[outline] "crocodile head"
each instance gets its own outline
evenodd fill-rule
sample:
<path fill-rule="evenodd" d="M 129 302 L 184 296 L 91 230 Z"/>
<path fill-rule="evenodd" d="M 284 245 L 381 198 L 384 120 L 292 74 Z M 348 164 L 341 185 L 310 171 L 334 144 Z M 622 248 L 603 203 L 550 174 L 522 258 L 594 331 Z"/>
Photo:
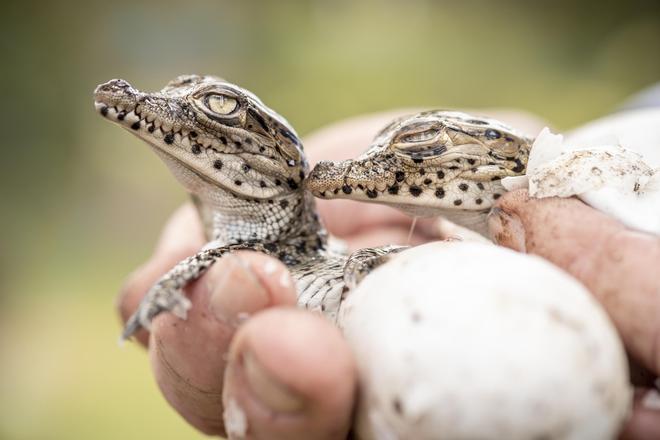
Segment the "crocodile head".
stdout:
<path fill-rule="evenodd" d="M 159 92 L 147 93 L 137 90 L 124 80 L 116 79 L 98 86 L 94 92 L 96 109 L 104 117 L 128 130 L 151 145 L 187 188 L 196 194 L 199 185 L 210 184 L 240 197 L 262 199 L 268 199 L 299 188 L 307 167 L 298 136 L 285 119 L 266 106 L 252 93 L 217 77 L 209 76 L 184 75 L 170 82 Z"/>
<path fill-rule="evenodd" d="M 306 183 L 315 196 L 326 199 L 341 198 L 373 202 L 393 206 L 409 214 L 417 216 L 445 215 L 457 211 L 487 211 L 504 191 L 500 181 L 503 177 L 520 175 L 525 172 L 531 140 L 499 122 L 494 120 L 451 111 L 428 111 L 397 119 L 381 130 L 365 153 L 356 159 L 339 162 L 322 161 L 312 171 Z"/>
<path fill-rule="evenodd" d="M 208 236 L 217 236 L 216 232 L 210 232 L 209 222 L 215 222 L 214 229 L 238 228 L 236 219 L 244 219 L 244 223 L 253 222 L 252 226 L 234 232 L 232 238 L 256 239 L 279 235 L 279 230 L 266 230 L 259 225 L 272 224 L 273 228 L 291 228 L 290 221 L 293 217 L 300 216 L 305 200 L 302 182 L 308 169 L 301 143 L 296 133 L 286 120 L 265 105 L 252 93 L 217 77 L 209 76 L 186 75 L 177 78 L 169 83 L 159 92 L 148 93 L 137 90 L 124 80 L 116 79 L 98 86 L 94 93 L 96 110 L 105 118 L 121 126 L 149 144 L 198 203 L 202 216 L 205 220 Z M 217 221 L 219 216 L 224 217 L 224 223 Z"/>

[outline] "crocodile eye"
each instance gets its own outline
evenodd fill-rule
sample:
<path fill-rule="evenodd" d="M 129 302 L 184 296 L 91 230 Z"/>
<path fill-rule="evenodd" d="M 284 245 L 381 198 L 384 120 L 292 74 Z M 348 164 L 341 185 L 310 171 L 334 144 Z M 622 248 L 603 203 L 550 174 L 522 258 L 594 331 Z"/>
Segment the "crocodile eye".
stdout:
<path fill-rule="evenodd" d="M 408 143 L 421 142 L 430 140 L 434 138 L 439 134 L 439 130 L 435 129 L 430 129 L 418 132 L 410 134 L 405 135 L 398 139 L 401 142 Z"/>
<path fill-rule="evenodd" d="M 236 99 L 232 97 L 224 95 L 216 94 L 211 94 L 206 97 L 205 102 L 208 109 L 215 113 L 219 115 L 228 115 L 234 112 L 238 108 L 238 103 Z"/>

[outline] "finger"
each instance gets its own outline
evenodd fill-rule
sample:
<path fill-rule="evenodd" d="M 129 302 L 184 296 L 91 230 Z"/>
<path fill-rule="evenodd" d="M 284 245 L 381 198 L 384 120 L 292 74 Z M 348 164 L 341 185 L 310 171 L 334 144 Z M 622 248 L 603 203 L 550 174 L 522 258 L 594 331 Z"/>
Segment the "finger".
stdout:
<path fill-rule="evenodd" d="M 338 237 L 343 238 L 369 231 L 377 227 L 384 226 L 388 227 L 393 226 L 397 226 L 408 228 L 412 223 L 412 218 L 391 207 L 383 205 L 371 204 L 349 200 L 319 200 L 317 201 L 320 214 L 330 233 Z"/>
<path fill-rule="evenodd" d="M 652 440 L 660 438 L 660 395 L 657 390 L 645 389 L 647 390 L 636 390 L 635 400 L 631 417 L 627 422 L 620 437 L 621 440 Z"/>
<path fill-rule="evenodd" d="M 349 349 L 337 328 L 321 316 L 300 310 L 279 308 L 266 311 L 256 316 L 240 328 L 231 346 L 229 366 L 227 370 L 224 400 L 226 409 L 225 421 L 230 438 L 269 439 L 345 439 L 349 428 L 355 393 L 356 373 L 354 362 Z"/>
<path fill-rule="evenodd" d="M 570 273 L 583 283 L 604 306 L 617 328 L 628 351 L 643 366 L 657 374 L 660 372 L 660 322 L 657 318 L 660 314 L 660 282 L 657 276 L 657 269 L 660 265 L 660 239 L 649 234 L 639 233 L 628 229 L 618 221 L 588 206 L 576 199 L 530 199 L 524 190 L 506 194 L 498 205 L 500 210 L 491 215 L 490 224 L 494 238 L 501 244 L 542 256 Z"/>
<path fill-rule="evenodd" d="M 179 208 L 172 216 L 164 228 L 153 255 L 147 262 L 133 272 L 127 279 L 115 303 L 123 323 L 134 313 L 145 294 L 155 282 L 178 262 L 198 251 L 204 243 L 204 234 L 196 211 L 192 204 L 188 203 Z M 140 343 L 146 346 L 148 342 L 148 334 L 143 328 L 134 336 Z"/>
<path fill-rule="evenodd" d="M 157 382 L 166 399 L 189 423 L 208 434 L 224 434 L 222 398 L 223 378 L 229 344 L 239 324 L 253 314 L 267 307 L 284 305 L 295 306 L 296 298 L 293 282 L 286 268 L 282 263 L 263 254 L 245 251 L 226 256 L 217 261 L 208 272 L 185 290 L 193 305 L 186 320 L 182 320 L 171 314 L 161 314 L 153 322 L 149 349 L 150 357 Z"/>

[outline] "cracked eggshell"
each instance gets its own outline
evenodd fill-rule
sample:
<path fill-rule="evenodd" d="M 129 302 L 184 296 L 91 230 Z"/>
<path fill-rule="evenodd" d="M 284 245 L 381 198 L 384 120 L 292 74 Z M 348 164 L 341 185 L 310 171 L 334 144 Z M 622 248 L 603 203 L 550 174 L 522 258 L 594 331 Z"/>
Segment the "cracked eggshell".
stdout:
<path fill-rule="evenodd" d="M 356 355 L 359 370 L 360 402 L 357 417 L 357 429 L 361 439 L 599 439 L 615 438 L 629 409 L 631 396 L 624 349 L 610 321 L 600 306 L 576 280 L 540 258 L 516 253 L 508 249 L 471 242 L 436 242 L 408 250 L 374 271 L 349 295 L 340 313 L 340 324 Z"/>
<path fill-rule="evenodd" d="M 614 217 L 631 228 L 660 235 L 660 169 L 653 170 L 646 160 L 650 148 L 655 148 L 657 144 L 643 143 L 640 136 L 629 138 L 625 148 L 620 145 L 595 144 L 598 139 L 613 139 L 613 130 L 605 131 L 602 137 L 598 137 L 598 128 L 605 130 L 607 126 L 597 123 L 570 137 L 571 142 L 584 142 L 584 144 L 568 144 L 561 135 L 551 133 L 548 128 L 544 128 L 535 140 L 531 150 L 526 175 L 503 179 L 502 184 L 508 191 L 528 187 L 530 196 L 535 198 L 576 196 L 594 208 Z M 648 115 L 636 115 L 642 124 L 637 128 L 643 132 L 648 121 Z M 626 122 L 625 127 L 632 128 L 631 123 L 637 120 L 618 116 Z M 648 129 L 648 136 L 651 141 L 655 131 Z M 660 113 L 652 113 L 653 118 L 660 118 Z"/>

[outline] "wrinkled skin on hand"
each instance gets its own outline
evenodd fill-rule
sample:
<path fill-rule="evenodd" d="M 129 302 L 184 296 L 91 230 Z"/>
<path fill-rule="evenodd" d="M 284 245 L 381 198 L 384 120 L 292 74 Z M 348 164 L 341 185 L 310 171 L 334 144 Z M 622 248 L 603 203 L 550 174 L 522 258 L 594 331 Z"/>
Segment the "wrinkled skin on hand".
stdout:
<path fill-rule="evenodd" d="M 524 189 L 506 194 L 498 203 L 498 208 L 491 214 L 490 223 L 491 234 L 498 243 L 516 250 L 541 256 L 567 271 L 583 283 L 604 307 L 613 321 L 633 361 L 633 367 L 638 377 L 634 413 L 621 438 L 634 439 L 660 439 L 660 405 L 655 410 L 642 403 L 652 399 L 647 394 L 653 380 L 660 372 L 660 237 L 631 230 L 616 220 L 592 208 L 575 198 L 565 199 L 553 198 L 532 200 Z"/>
<path fill-rule="evenodd" d="M 292 280 L 281 263 L 262 254 L 243 252 L 221 259 L 209 272 L 185 289 L 193 304 L 186 322 L 166 313 L 156 318 L 150 335 L 143 331 L 136 337 L 147 348 L 155 377 L 167 401 L 192 425 L 207 434 L 239 436 L 247 425 L 247 439 L 345 439 L 350 426 L 356 387 L 356 373 L 352 355 L 337 329 L 322 318 L 296 309 Z M 632 232 L 576 200 L 528 200 L 524 194 L 514 193 L 501 199 L 498 219 L 493 222 L 495 236 L 503 245 L 541 255 L 573 274 L 590 288 L 612 316 L 631 354 L 650 370 L 658 372 L 657 316 L 660 306 L 657 283 L 653 286 L 654 267 L 660 267 L 657 239 Z M 445 238 L 434 219 L 420 219 L 408 243 L 411 219 L 388 207 L 342 200 L 319 202 L 319 210 L 330 231 L 347 242 L 349 249 L 393 243 L 415 244 Z M 177 210 L 166 226 L 152 257 L 129 277 L 117 304 L 124 321 L 134 311 L 143 295 L 158 278 L 180 260 L 196 252 L 204 243 L 202 228 L 191 204 Z M 390 119 L 413 110 L 352 119 L 310 135 L 305 144 L 311 159 L 346 159 L 364 150 L 373 136 Z M 638 407 L 624 435 L 630 439 L 660 438 L 660 413 Z M 528 115 L 499 113 L 494 116 L 530 133 L 537 133 L 543 124 Z M 230 417 L 226 426 L 222 414 L 227 412 Z"/>

